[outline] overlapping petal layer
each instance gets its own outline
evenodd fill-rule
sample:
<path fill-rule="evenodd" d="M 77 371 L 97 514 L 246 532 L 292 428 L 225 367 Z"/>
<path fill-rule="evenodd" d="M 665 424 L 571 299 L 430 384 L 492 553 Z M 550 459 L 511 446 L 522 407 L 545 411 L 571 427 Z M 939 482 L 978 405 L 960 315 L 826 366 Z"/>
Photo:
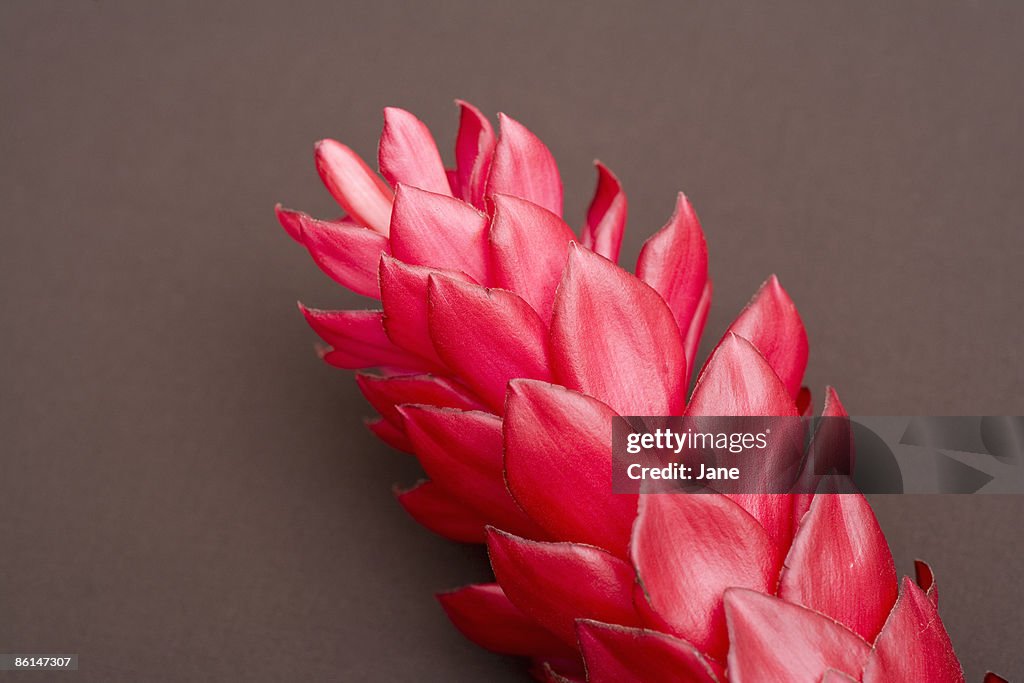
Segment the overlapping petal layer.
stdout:
<path fill-rule="evenodd" d="M 329 347 L 323 357 L 338 367 L 381 370 L 356 379 L 380 418 L 370 428 L 391 445 L 417 455 L 430 479 L 397 494 L 400 503 L 425 526 L 454 540 L 486 543 L 497 583 L 471 586 L 439 596 L 456 627 L 485 648 L 531 658 L 536 677 L 552 681 L 934 681 L 961 681 L 963 676 L 937 612 L 937 593 L 930 567 L 919 566 L 919 586 L 905 579 L 898 599 L 893 559 L 867 502 L 859 494 L 634 496 L 611 494 L 611 421 L 614 415 L 803 415 L 809 409 L 809 393 L 801 384 L 808 357 L 807 335 L 792 300 L 772 275 L 726 332 L 699 374 L 692 395 L 687 392 L 711 299 L 706 243 L 696 212 L 682 194 L 668 223 L 643 245 L 634 276 L 616 264 L 626 220 L 626 196 L 618 179 L 600 163 L 596 192 L 578 239 L 562 218 L 562 181 L 550 150 L 522 124 L 501 114 L 499 135 L 478 109 L 462 102 L 453 169 L 446 169 L 427 126 L 406 111 L 388 108 L 379 150 L 380 178 L 344 144 L 326 140 L 315 147 L 320 177 L 348 216 L 329 222 L 279 208 L 279 221 L 330 277 L 359 294 L 380 300 L 380 310 L 336 312 L 302 308 L 309 323 Z M 817 449 L 839 448 L 850 434 L 832 430 L 814 435 Z M 824 415 L 845 416 L 834 390 L 827 391 Z"/>

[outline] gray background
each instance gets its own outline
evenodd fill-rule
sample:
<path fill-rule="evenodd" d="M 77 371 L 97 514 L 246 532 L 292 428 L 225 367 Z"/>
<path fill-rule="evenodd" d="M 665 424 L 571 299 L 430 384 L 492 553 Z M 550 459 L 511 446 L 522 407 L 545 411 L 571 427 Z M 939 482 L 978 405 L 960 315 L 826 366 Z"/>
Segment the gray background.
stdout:
<path fill-rule="evenodd" d="M 0 287 L 0 435 L 0 651 L 79 652 L 81 681 L 284 680 L 524 680 L 519 664 L 476 650 L 449 627 L 431 592 L 486 576 L 480 552 L 439 540 L 410 522 L 391 498 L 390 484 L 415 480 L 415 464 L 376 442 L 360 425 L 368 410 L 349 375 L 320 365 L 294 301 L 332 307 L 360 303 L 328 281 L 274 223 L 275 201 L 327 215 L 336 211 L 313 171 L 312 141 L 334 135 L 373 159 L 382 106 L 395 103 L 419 113 L 448 150 L 455 130 L 454 96 L 515 115 L 550 143 L 564 174 L 569 218 L 578 224 L 593 184 L 592 158 L 598 156 L 620 174 L 632 202 L 626 260 L 669 215 L 676 190 L 685 189 L 703 216 L 717 294 L 708 329 L 710 344 L 768 273 L 776 272 L 800 306 L 812 343 L 809 385 L 836 384 L 852 414 L 1024 414 L 1021 373 L 1024 137 L 1024 5 L 988 2 L 667 4 L 458 2 L 182 3 L 158 9 L 136 2 L 37 1 L 0 3 Z M 903 571 L 917 555 L 933 562 L 941 584 L 943 615 L 972 681 L 988 666 L 1013 677 L 1024 676 L 1021 497 L 876 499 L 876 508 Z"/>

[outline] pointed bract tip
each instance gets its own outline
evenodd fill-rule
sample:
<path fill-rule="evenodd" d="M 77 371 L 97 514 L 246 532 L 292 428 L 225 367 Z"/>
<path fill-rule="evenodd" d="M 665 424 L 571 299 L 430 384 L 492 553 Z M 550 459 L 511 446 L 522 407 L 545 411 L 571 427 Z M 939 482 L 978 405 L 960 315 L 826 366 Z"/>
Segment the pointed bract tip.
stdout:
<path fill-rule="evenodd" d="M 822 411 L 822 417 L 847 417 L 848 413 L 843 405 L 835 388 L 828 384 L 825 389 L 825 394 L 824 403 Z"/>
<path fill-rule="evenodd" d="M 516 128 L 525 129 L 524 125 L 514 118 L 502 112 L 498 112 L 497 117 L 500 129 L 503 133 L 507 128 Z"/>
<path fill-rule="evenodd" d="M 609 182 L 616 186 L 619 192 L 622 193 L 622 183 L 616 175 L 608 166 L 598 159 L 594 159 L 593 163 L 598 173 L 599 186 Z"/>
<path fill-rule="evenodd" d="M 416 116 L 406 109 L 394 106 L 385 106 L 382 111 L 382 116 L 386 125 L 390 121 L 403 118 L 416 120 Z"/>
<path fill-rule="evenodd" d="M 481 118 L 484 118 L 480 109 L 473 104 L 466 100 L 461 98 L 457 98 L 453 101 L 459 109 L 464 109 L 472 111 L 473 113 L 481 116 Z"/>
<path fill-rule="evenodd" d="M 932 589 L 935 583 L 935 577 L 934 572 L 930 565 L 925 561 L 920 559 L 914 559 L 914 565 L 916 582 L 922 590 L 927 592 Z"/>
<path fill-rule="evenodd" d="M 279 223 L 289 236 L 297 242 L 302 243 L 303 230 L 302 223 L 302 213 L 294 210 L 284 208 L 281 203 L 275 204 L 275 215 Z"/>
<path fill-rule="evenodd" d="M 453 409 L 443 409 L 423 403 L 402 403 L 395 406 L 396 410 L 401 416 L 404 421 L 415 421 L 418 414 L 422 415 L 434 410 L 445 412 L 452 412 Z"/>
<path fill-rule="evenodd" d="M 752 297 L 748 307 L 759 299 L 764 296 L 768 296 L 784 305 L 793 311 L 798 316 L 796 312 L 796 306 L 786 290 L 782 285 L 777 275 L 773 273 L 766 278 Z"/>
<path fill-rule="evenodd" d="M 315 158 L 319 161 L 326 154 L 332 150 L 347 150 L 348 148 L 340 142 L 330 138 L 326 138 L 315 141 L 313 146 Z"/>

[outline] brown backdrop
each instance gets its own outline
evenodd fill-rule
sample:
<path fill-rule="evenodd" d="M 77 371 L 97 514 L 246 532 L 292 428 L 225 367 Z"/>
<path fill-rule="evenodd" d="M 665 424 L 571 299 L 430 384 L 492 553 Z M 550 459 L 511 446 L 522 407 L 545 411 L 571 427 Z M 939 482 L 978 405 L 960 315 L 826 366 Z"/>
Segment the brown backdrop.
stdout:
<path fill-rule="evenodd" d="M 1022 200 L 1024 5 L 992 2 L 666 4 L 458 2 L 181 3 L 157 10 L 139 2 L 37 1 L 0 3 L 0 129 L 2 458 L 0 472 L 0 652 L 79 652 L 79 681 L 286 680 L 524 680 L 519 664 L 476 650 L 449 627 L 431 592 L 486 576 L 481 553 L 436 539 L 412 523 L 391 499 L 390 484 L 415 480 L 416 467 L 363 432 L 360 418 L 369 412 L 348 375 L 319 364 L 294 301 L 329 307 L 357 302 L 321 275 L 274 223 L 275 201 L 327 215 L 336 210 L 315 176 L 310 147 L 318 137 L 338 136 L 372 159 L 383 105 L 415 110 L 449 147 L 455 126 L 454 96 L 515 115 L 546 139 L 561 162 L 571 220 L 578 223 L 593 183 L 592 158 L 598 155 L 622 177 L 632 202 L 626 261 L 667 217 L 678 189 L 690 194 L 706 226 L 717 293 L 708 333 L 714 339 L 768 273 L 776 272 L 800 306 L 813 344 L 809 385 L 835 384 L 853 414 L 1022 414 Z M 889 498 L 874 501 L 902 570 L 918 555 L 932 561 L 941 583 L 942 611 L 972 681 L 987 667 L 1023 676 L 1022 497 Z"/>

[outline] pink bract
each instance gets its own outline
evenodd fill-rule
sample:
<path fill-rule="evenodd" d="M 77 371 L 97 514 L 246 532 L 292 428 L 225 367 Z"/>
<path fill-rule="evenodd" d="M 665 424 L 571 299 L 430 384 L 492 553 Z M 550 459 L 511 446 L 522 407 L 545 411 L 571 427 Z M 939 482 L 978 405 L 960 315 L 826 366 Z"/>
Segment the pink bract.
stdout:
<path fill-rule="evenodd" d="M 387 108 L 379 150 L 380 177 L 345 145 L 328 139 L 316 145 L 316 168 L 346 217 L 326 221 L 277 207 L 280 224 L 338 284 L 381 302 L 378 310 L 302 312 L 328 346 L 322 357 L 333 366 L 378 372 L 356 376 L 360 387 L 381 418 L 370 426 L 389 445 L 417 456 L 430 479 L 398 494 L 398 500 L 422 525 L 453 540 L 487 544 L 496 581 L 441 594 L 440 602 L 459 630 L 486 649 L 531 658 L 535 677 L 552 681 L 865 681 L 963 681 L 963 675 L 937 611 L 937 593 L 928 567 L 920 565 L 921 583 L 898 579 L 888 546 L 867 502 L 861 495 L 612 495 L 610 419 L 612 415 L 800 415 L 808 412 L 808 394 L 801 383 L 808 357 L 807 337 L 795 306 L 774 275 L 768 278 L 697 373 L 695 355 L 711 301 L 707 249 L 697 214 L 682 193 L 667 224 L 644 243 L 633 275 L 616 264 L 628 213 L 626 195 L 612 171 L 597 163 L 597 189 L 579 234 L 563 221 L 560 173 L 548 148 L 521 123 L 499 114 L 500 135 L 476 108 L 462 101 L 454 169 L 446 169 L 428 127 L 404 110 Z M 846 416 L 837 394 L 828 388 L 823 415 Z"/>

